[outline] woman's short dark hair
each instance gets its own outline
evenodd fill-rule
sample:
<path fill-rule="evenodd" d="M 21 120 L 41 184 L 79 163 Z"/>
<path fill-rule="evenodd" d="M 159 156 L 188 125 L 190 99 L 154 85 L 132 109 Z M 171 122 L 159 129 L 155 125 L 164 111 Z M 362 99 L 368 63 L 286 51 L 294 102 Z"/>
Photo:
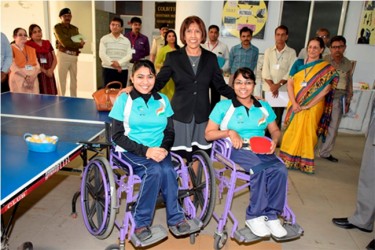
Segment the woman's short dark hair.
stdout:
<path fill-rule="evenodd" d="M 134 62 L 132 70 L 132 77 L 134 74 L 139 68 L 144 67 L 148 68 L 153 75 L 156 75 L 156 71 L 154 65 L 151 61 L 146 59 L 144 59 Z"/>
<path fill-rule="evenodd" d="M 168 44 L 167 37 L 169 33 L 173 33 L 176 39 L 175 40 L 174 45 L 176 49 L 180 49 L 180 47 L 177 42 L 177 36 L 175 32 L 175 31 L 170 29 L 170 30 L 167 31 L 164 36 L 164 42 L 165 40 L 164 46 Z"/>
<path fill-rule="evenodd" d="M 192 23 L 196 23 L 199 27 L 199 28 L 202 33 L 202 39 L 201 44 L 203 44 L 206 42 L 207 34 L 206 27 L 202 19 L 197 16 L 190 16 L 186 18 L 184 18 L 186 19 L 182 22 L 180 30 L 180 41 L 185 45 L 186 45 L 185 34 L 185 32 L 189 27 Z"/>
<path fill-rule="evenodd" d="M 15 29 L 14 28 L 13 35 L 13 36 L 17 36 L 18 35 L 18 31 L 20 30 L 24 30 L 27 36 L 27 31 L 23 28 L 19 27 Z"/>
<path fill-rule="evenodd" d="M 41 31 L 41 27 L 39 25 L 35 24 L 31 24 L 29 27 L 29 37 L 31 37 L 34 29 L 37 28 L 39 28 Z"/>
<path fill-rule="evenodd" d="M 324 49 L 325 48 L 325 44 L 322 38 L 318 37 L 315 37 L 311 38 L 308 42 L 307 47 L 307 49 L 311 41 L 318 41 L 319 45 L 319 47 Z M 320 53 L 320 58 L 322 58 L 322 53 Z"/>
<path fill-rule="evenodd" d="M 237 76 L 241 74 L 245 79 L 249 79 L 254 81 L 254 85 L 256 82 L 255 83 L 256 79 L 254 72 L 249 68 L 247 67 L 242 67 L 242 68 L 237 69 L 234 74 L 233 78 L 233 82 L 237 77 Z"/>

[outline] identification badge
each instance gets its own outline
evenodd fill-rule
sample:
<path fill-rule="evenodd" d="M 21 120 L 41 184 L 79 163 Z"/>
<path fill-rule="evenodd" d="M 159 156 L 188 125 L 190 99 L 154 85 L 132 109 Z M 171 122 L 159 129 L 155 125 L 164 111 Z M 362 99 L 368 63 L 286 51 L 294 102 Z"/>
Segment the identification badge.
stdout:
<path fill-rule="evenodd" d="M 131 49 L 131 53 L 134 54 L 136 53 L 135 49 Z"/>
<path fill-rule="evenodd" d="M 45 58 L 40 58 L 40 63 L 45 64 L 47 63 L 47 59 Z"/>
<path fill-rule="evenodd" d="M 303 81 L 301 84 L 302 87 L 306 87 L 307 86 L 307 82 Z"/>
<path fill-rule="evenodd" d="M 279 70 L 280 69 L 280 65 L 278 64 L 274 64 L 273 67 L 274 70 Z"/>
<path fill-rule="evenodd" d="M 33 70 L 33 66 L 31 65 L 25 65 L 25 69 L 29 71 L 32 70 Z"/>

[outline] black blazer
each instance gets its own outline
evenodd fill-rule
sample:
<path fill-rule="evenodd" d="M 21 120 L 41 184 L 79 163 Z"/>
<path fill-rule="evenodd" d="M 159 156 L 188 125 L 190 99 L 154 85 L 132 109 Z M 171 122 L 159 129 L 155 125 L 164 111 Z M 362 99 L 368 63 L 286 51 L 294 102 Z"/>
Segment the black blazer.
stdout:
<path fill-rule="evenodd" d="M 211 82 L 213 85 L 220 94 L 228 98 L 234 97 L 234 92 L 232 88 L 228 86 L 225 82 L 218 64 L 216 55 L 211 52 L 201 48 L 202 50 L 196 75 L 195 75 L 191 64 L 185 49 L 186 46 L 178 50 L 167 53 L 165 61 L 160 71 L 157 75 L 154 90 L 158 91 L 163 88 L 170 78 L 172 78 L 175 84 L 175 92 L 171 102 L 174 113 L 173 119 L 185 123 L 190 123 L 194 115 L 195 123 L 201 123 L 207 121 L 210 113 L 209 88 Z"/>

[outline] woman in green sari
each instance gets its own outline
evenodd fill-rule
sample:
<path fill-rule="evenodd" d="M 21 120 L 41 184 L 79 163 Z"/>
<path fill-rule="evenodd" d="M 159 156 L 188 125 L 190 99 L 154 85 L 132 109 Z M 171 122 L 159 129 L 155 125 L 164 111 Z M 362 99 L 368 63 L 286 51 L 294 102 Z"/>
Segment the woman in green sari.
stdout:
<path fill-rule="evenodd" d="M 330 121 L 333 95 L 338 80 L 338 76 L 333 66 L 321 59 L 321 55 L 324 50 L 324 43 L 321 38 L 316 37 L 309 40 L 307 51 L 308 57 L 304 60 L 299 58 L 292 66 L 289 79 L 287 85 L 289 100 L 284 124 L 286 128 L 282 141 L 280 151 L 280 156 L 284 161 L 287 167 L 291 169 L 298 169 L 303 172 L 313 174 L 315 169 L 314 162 L 314 148 L 320 136 L 322 136 L 324 141 L 328 126 Z"/>
<path fill-rule="evenodd" d="M 155 60 L 155 64 L 156 72 L 158 73 L 163 65 L 166 58 L 167 53 L 168 53 L 175 50 L 180 48 L 178 44 L 177 43 L 177 37 L 175 31 L 171 30 L 168 30 L 165 34 L 165 46 L 159 49 Z M 172 79 L 170 79 L 162 90 L 158 91 L 166 95 L 171 100 L 174 94 L 175 87 Z"/>

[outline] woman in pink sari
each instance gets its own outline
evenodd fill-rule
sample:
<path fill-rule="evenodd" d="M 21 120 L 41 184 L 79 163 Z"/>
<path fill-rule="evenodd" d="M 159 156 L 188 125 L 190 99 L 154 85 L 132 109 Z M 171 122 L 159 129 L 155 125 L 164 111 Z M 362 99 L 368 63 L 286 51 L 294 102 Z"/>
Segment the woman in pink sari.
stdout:
<path fill-rule="evenodd" d="M 57 95 L 57 90 L 56 83 L 54 75 L 54 70 L 57 64 L 57 59 L 53 48 L 51 44 L 48 40 L 42 40 L 42 31 L 40 27 L 36 24 L 29 25 L 29 34 L 31 39 L 26 42 L 27 45 L 33 47 L 36 51 L 37 56 L 39 63 L 41 67 L 41 72 L 38 76 L 40 93 L 43 94 Z"/>

